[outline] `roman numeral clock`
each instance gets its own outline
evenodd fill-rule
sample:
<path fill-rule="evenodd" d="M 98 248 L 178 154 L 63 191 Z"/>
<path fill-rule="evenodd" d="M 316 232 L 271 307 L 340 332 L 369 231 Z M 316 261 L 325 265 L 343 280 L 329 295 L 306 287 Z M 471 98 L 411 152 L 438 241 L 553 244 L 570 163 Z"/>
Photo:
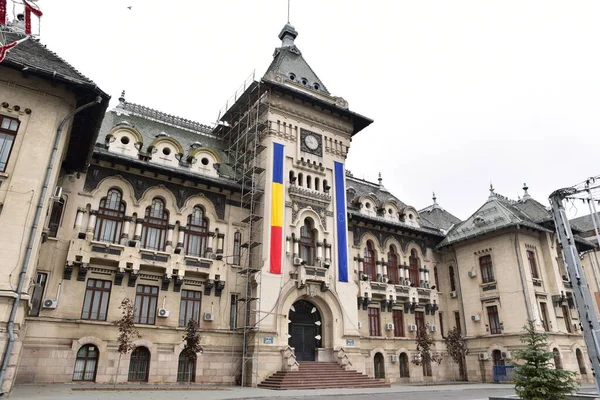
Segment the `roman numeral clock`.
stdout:
<path fill-rule="evenodd" d="M 313 154 L 321 157 L 323 156 L 322 137 L 321 135 L 301 128 L 300 134 L 301 132 L 301 151 Z"/>

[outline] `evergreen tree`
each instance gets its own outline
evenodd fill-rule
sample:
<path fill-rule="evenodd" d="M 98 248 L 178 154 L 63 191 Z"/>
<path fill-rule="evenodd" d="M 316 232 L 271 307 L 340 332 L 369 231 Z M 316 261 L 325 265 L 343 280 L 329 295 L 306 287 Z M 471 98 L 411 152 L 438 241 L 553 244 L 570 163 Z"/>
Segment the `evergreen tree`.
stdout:
<path fill-rule="evenodd" d="M 515 391 L 523 400 L 558 400 L 565 399 L 565 395 L 570 394 L 576 391 L 575 372 L 556 369 L 553 363 L 554 355 L 553 351 L 548 351 L 547 334 L 536 332 L 534 321 L 530 320 L 524 327 L 526 332 L 521 336 L 521 342 L 527 346 L 523 349 L 514 352 L 515 359 L 525 361 L 519 364 L 515 364 Z"/>
<path fill-rule="evenodd" d="M 444 339 L 446 346 L 448 354 L 459 366 L 460 378 L 465 381 L 467 380 L 466 363 L 466 356 L 468 352 L 467 344 L 465 339 L 462 334 L 457 328 L 453 328 L 447 332 L 446 336 Z"/>
<path fill-rule="evenodd" d="M 129 298 L 124 298 L 119 307 L 122 311 L 122 317 L 113 323 L 118 327 L 119 334 L 117 338 L 119 356 L 117 369 L 114 382 L 116 386 L 122 355 L 134 350 L 137 347 L 133 344 L 133 340 L 142 338 L 134 324 L 134 306 L 132 302 Z"/>

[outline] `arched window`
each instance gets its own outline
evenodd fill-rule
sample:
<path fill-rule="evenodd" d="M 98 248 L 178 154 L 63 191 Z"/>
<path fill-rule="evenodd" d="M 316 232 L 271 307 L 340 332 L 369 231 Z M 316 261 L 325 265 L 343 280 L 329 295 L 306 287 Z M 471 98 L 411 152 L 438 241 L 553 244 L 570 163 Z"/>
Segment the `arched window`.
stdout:
<path fill-rule="evenodd" d="M 119 241 L 121 233 L 123 220 L 125 216 L 125 205 L 122 199 L 122 193 L 117 188 L 113 188 L 108 191 L 107 196 L 101 199 L 99 206 L 95 227 L 94 240 L 112 243 L 116 243 Z"/>
<path fill-rule="evenodd" d="M 580 374 L 585 375 L 587 374 L 587 372 L 585 364 L 582 353 L 580 349 L 576 349 L 576 356 L 580 372 Z"/>
<path fill-rule="evenodd" d="M 209 226 L 208 221 L 205 217 L 205 213 L 203 208 L 199 206 L 196 206 L 188 217 L 185 242 L 185 254 L 188 255 L 198 257 L 205 257 L 206 254 L 208 231 Z"/>
<path fill-rule="evenodd" d="M 399 358 L 400 372 L 400 377 L 403 378 L 408 378 L 410 377 L 409 366 L 408 355 L 405 353 L 401 353 Z"/>
<path fill-rule="evenodd" d="M 303 186 L 303 173 L 299 173 L 298 176 L 298 186 Z"/>
<path fill-rule="evenodd" d="M 390 245 L 388 256 L 387 274 L 388 278 L 394 284 L 399 284 L 398 277 L 398 259 L 396 250 L 394 245 Z"/>
<path fill-rule="evenodd" d="M 147 347 L 140 346 L 135 348 L 131 354 L 130 359 L 128 378 L 128 381 L 135 381 L 148 382 L 148 374 L 150 363 L 150 353 Z"/>
<path fill-rule="evenodd" d="M 152 250 L 165 251 L 166 236 L 168 223 L 168 213 L 165 209 L 164 201 L 158 198 L 154 198 L 150 207 L 146 208 L 145 216 L 142 233 L 142 247 L 148 249 Z"/>
<path fill-rule="evenodd" d="M 409 279 L 411 283 L 415 287 L 419 287 L 419 275 L 420 261 L 418 257 L 416 249 L 412 249 L 410 253 L 409 262 Z"/>
<path fill-rule="evenodd" d="M 374 359 L 375 379 L 385 379 L 385 365 L 384 358 L 382 354 L 378 352 L 378 353 L 375 354 Z"/>
<path fill-rule="evenodd" d="M 504 366 L 505 364 L 504 357 L 503 359 L 502 354 L 500 350 L 494 350 L 492 353 L 492 358 L 494 367 L 495 366 Z"/>
<path fill-rule="evenodd" d="M 77 353 L 73 376 L 73 381 L 95 381 L 99 354 L 97 347 L 92 344 L 87 344 L 82 346 Z"/>
<path fill-rule="evenodd" d="M 241 232 L 237 231 L 239 232 L 235 232 L 234 237 L 233 259 L 232 265 L 240 265 L 241 259 L 240 260 L 241 250 Z"/>
<path fill-rule="evenodd" d="M 177 382 L 195 382 L 196 369 L 196 365 L 197 355 L 191 351 L 185 349 L 180 352 L 178 364 Z"/>
<path fill-rule="evenodd" d="M 363 261 L 365 275 L 366 273 L 369 280 L 376 280 L 376 269 L 375 265 L 376 259 L 376 253 L 374 249 L 373 242 L 369 240 L 366 245 L 364 252 L 364 263 Z"/>
<path fill-rule="evenodd" d="M 311 189 L 312 187 L 312 177 L 309 175 L 307 175 L 306 180 L 306 185 L 308 189 Z"/>
<path fill-rule="evenodd" d="M 289 180 L 290 184 L 294 184 L 296 179 L 294 171 L 290 170 L 292 171 L 289 171 Z"/>
<path fill-rule="evenodd" d="M 441 291 L 440 284 L 439 286 L 438 271 L 437 266 L 434 266 L 434 279 L 436 287 L 436 289 L 438 292 Z"/>
<path fill-rule="evenodd" d="M 554 348 L 553 351 L 554 355 L 554 359 L 555 369 L 560 370 L 564 369 L 563 368 L 559 350 L 556 348 Z"/>
<path fill-rule="evenodd" d="M 323 192 L 328 193 L 330 188 L 328 185 L 328 184 L 327 180 L 323 180 Z"/>
<path fill-rule="evenodd" d="M 301 228 L 300 235 L 300 256 L 307 265 L 314 265 L 315 257 L 316 236 L 313 221 L 311 218 L 306 218 L 304 224 Z"/>
<path fill-rule="evenodd" d="M 314 185 L 314 189 L 317 191 L 321 190 L 320 189 L 320 180 L 317 176 L 315 179 Z"/>
<path fill-rule="evenodd" d="M 453 266 L 449 266 L 448 270 L 449 270 L 450 288 L 451 291 L 456 291 L 455 277 L 454 270 Z"/>

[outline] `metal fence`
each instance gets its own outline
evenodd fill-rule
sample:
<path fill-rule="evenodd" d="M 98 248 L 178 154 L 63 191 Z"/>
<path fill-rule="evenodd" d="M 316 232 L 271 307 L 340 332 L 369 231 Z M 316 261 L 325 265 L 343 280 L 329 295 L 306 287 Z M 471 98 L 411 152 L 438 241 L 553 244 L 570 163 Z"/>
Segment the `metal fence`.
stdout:
<path fill-rule="evenodd" d="M 507 382 L 512 382 L 514 377 L 514 366 L 496 365 L 498 366 L 493 366 L 493 379 L 494 383 Z"/>

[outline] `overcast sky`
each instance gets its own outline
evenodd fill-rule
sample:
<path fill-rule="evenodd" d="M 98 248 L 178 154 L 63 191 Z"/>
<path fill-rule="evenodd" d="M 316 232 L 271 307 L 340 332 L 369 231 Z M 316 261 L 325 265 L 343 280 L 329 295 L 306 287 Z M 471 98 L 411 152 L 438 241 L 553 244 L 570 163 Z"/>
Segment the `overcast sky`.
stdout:
<path fill-rule="evenodd" d="M 384 185 L 403 201 L 420 209 L 430 204 L 433 190 L 442 206 L 463 220 L 487 200 L 490 181 L 497 192 L 516 199 L 525 181 L 530 186 L 530 194 L 546 205 L 551 191 L 580 182 L 588 176 L 599 174 L 600 88 L 600 1 L 499 1 L 475 1 L 291 0 L 291 22 L 299 32 L 296 44 L 331 94 L 347 99 L 351 109 L 376 121 L 353 139 L 347 166 L 355 176 L 375 181 L 381 171 Z M 280 44 L 277 35 L 286 21 L 287 0 L 165 0 L 38 1 L 43 13 L 41 40 L 112 96 L 113 104 L 125 88 L 127 100 L 208 124 L 215 122 L 219 109 L 253 70 L 262 75 L 270 63 L 274 48 Z M 580 215 L 585 213 L 584 205 L 577 205 Z"/>

